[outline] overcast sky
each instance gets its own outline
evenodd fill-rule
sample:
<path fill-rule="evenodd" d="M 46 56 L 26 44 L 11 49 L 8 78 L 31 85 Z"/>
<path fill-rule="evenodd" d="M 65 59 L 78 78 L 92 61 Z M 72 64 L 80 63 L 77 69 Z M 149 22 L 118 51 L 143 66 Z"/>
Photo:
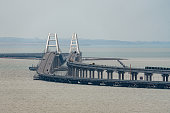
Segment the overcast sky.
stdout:
<path fill-rule="evenodd" d="M 32 38 L 36 37 L 46 39 L 49 32 L 53 33 L 57 33 L 59 38 L 70 38 L 73 32 L 76 32 L 80 38 L 93 39 L 101 39 L 133 41 L 170 41 L 170 0 L 0 0 L 0 37 L 15 37 Z"/>

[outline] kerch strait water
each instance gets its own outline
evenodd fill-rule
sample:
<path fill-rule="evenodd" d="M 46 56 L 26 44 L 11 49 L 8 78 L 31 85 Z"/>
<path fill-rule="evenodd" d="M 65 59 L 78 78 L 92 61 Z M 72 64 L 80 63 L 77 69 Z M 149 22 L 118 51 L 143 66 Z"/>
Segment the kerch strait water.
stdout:
<path fill-rule="evenodd" d="M 164 89 L 157 89 L 135 88 L 113 87 L 100 86 L 82 85 L 67 84 L 50 82 L 34 80 L 33 79 L 34 72 L 30 72 L 27 68 L 33 64 L 36 65 L 38 62 L 38 60 L 12 59 L 0 59 L 0 112 L 3 113 L 88 113 L 151 113 L 170 113 L 170 90 Z M 83 54 L 85 56 L 111 57 L 116 57 L 127 58 L 130 60 L 123 61 L 128 67 L 131 63 L 131 67 L 157 66 L 170 67 L 170 49 L 166 48 L 124 48 L 82 48 Z M 118 62 L 112 61 L 92 61 L 98 64 L 110 65 L 114 65 L 119 66 Z M 152 79 L 157 80 L 161 80 L 160 76 L 156 76 Z M 29 50 L 27 47 L 27 51 L 31 52 L 33 49 Z M 14 49 L 9 49 L 10 52 Z M 128 76 L 128 73 L 125 75 Z"/>

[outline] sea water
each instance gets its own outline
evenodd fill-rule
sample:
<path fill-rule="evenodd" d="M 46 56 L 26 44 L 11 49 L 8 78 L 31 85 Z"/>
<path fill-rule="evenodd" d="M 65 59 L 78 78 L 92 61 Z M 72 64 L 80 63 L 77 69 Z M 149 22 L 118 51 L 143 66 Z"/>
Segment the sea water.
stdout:
<path fill-rule="evenodd" d="M 136 88 L 117 87 L 99 86 L 83 85 L 59 83 L 42 81 L 37 80 L 33 80 L 33 76 L 35 73 L 28 70 L 28 66 L 35 65 L 40 61 L 36 60 L 16 59 L 0 59 L 0 112 L 3 113 L 88 113 L 140 113 L 166 113 L 170 112 L 170 90 L 166 89 L 158 89 Z M 165 48 L 156 49 L 152 48 L 144 51 L 145 48 L 138 48 L 134 49 L 126 48 L 112 48 L 108 49 L 100 48 L 82 48 L 83 55 L 91 57 L 91 56 L 100 57 L 114 57 L 127 58 L 128 60 L 123 61 L 124 65 L 135 67 L 155 66 L 170 67 L 170 62 L 169 49 Z M 100 64 L 121 66 L 115 61 L 93 61 L 89 62 L 87 61 L 86 63 L 94 62 Z M 160 78 L 152 78 L 155 79 L 162 79 Z"/>

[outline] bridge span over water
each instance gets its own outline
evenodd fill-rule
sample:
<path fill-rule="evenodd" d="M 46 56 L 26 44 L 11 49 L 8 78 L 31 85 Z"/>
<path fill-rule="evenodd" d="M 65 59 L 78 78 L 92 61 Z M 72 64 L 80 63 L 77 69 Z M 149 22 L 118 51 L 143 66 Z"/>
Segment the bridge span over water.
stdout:
<path fill-rule="evenodd" d="M 146 88 L 144 87 L 159 88 L 170 88 L 170 83 L 168 79 L 168 78 L 170 74 L 170 70 L 157 69 L 135 68 L 128 67 L 120 60 L 124 60 L 126 59 L 116 58 L 103 58 L 85 57 L 87 58 L 82 57 L 82 53 L 80 50 L 78 41 L 77 34 L 74 33 L 71 40 L 69 53 L 66 56 L 62 55 L 62 52 L 59 46 L 57 35 L 58 34 L 49 34 L 48 37 L 46 46 L 45 53 L 41 61 L 35 69 L 37 74 L 34 77 L 34 79 L 37 79 L 51 81 L 69 83 L 83 84 L 102 85 L 117 86 L 134 87 L 141 87 Z M 105 64 L 101 65 L 92 64 L 88 64 L 81 62 L 84 60 L 117 60 L 122 66 L 123 67 L 111 66 L 106 66 Z M 154 74 L 158 74 L 162 77 L 162 81 L 153 81 L 152 78 Z M 144 80 L 142 79 L 138 80 L 138 74 L 143 72 L 144 76 Z M 127 80 L 126 81 L 124 77 L 125 73 L 130 73 L 129 79 Z M 61 75 L 57 73 L 59 71 L 65 71 L 65 75 Z M 113 72 L 118 74 L 118 79 L 114 78 Z M 55 42 L 55 44 L 51 45 L 51 42 Z M 96 75 L 95 73 L 97 73 L 97 77 Z M 53 47 L 53 49 L 50 48 Z"/>

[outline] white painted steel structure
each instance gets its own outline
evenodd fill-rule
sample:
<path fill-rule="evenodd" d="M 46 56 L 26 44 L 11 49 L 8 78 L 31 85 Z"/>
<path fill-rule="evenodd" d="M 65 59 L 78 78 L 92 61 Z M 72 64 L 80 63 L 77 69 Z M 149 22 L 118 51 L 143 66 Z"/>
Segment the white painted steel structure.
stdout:
<path fill-rule="evenodd" d="M 58 40 L 56 32 L 55 34 L 49 33 L 46 45 L 45 53 L 49 52 L 49 47 L 56 47 L 56 51 L 57 53 L 61 53 L 61 49 L 60 51 Z M 55 44 L 50 45 L 50 42 L 55 42 Z"/>
<path fill-rule="evenodd" d="M 79 55 L 80 53 L 79 45 L 77 35 L 76 33 L 73 33 L 71 42 L 70 47 L 69 53 L 73 52 L 77 52 Z"/>

